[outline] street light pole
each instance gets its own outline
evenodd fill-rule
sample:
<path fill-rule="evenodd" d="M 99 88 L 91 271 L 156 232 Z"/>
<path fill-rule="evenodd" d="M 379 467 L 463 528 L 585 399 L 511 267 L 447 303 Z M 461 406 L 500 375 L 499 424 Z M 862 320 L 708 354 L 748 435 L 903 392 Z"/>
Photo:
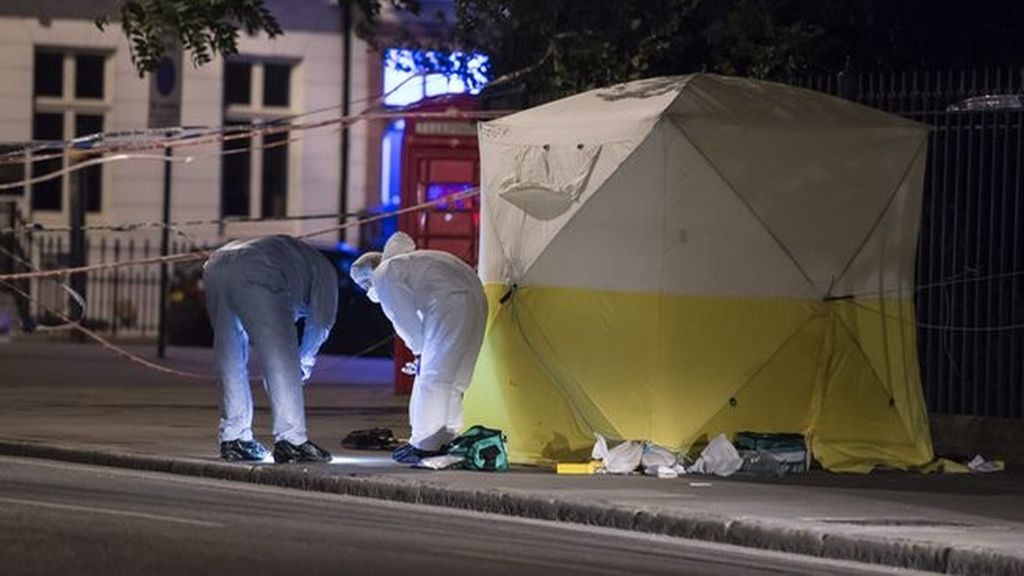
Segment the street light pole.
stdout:
<path fill-rule="evenodd" d="M 75 170 L 71 172 L 69 196 L 69 212 L 70 236 L 69 240 L 70 258 L 69 267 L 80 267 L 87 265 L 87 256 L 85 248 L 85 235 L 84 230 L 85 216 L 86 177 L 83 170 Z M 72 291 L 80 296 L 85 302 L 87 285 L 85 272 L 77 272 L 70 275 L 69 285 Z M 78 318 L 81 323 L 85 321 L 85 312 L 82 303 L 69 296 L 69 317 Z M 71 332 L 71 339 L 76 342 L 85 342 L 84 334 L 80 331 L 75 330 Z M 72 155 L 72 162 L 78 162 L 78 156 Z M 75 308 L 79 308 L 76 315 Z"/>
<path fill-rule="evenodd" d="M 151 128 L 161 128 L 165 129 L 162 213 L 162 225 L 160 255 L 165 258 L 169 253 L 169 231 L 171 207 L 171 165 L 173 153 L 171 140 L 181 122 L 181 110 L 182 80 L 180 72 L 181 48 L 176 39 L 168 38 L 166 46 L 167 50 L 159 62 L 155 73 L 151 74 L 148 123 Z M 167 327 L 168 267 L 165 260 L 161 260 L 160 266 L 157 338 L 157 357 L 163 359 L 166 353 Z"/>
<path fill-rule="evenodd" d="M 346 119 L 341 125 L 341 131 L 339 199 L 339 224 L 343 225 L 347 224 L 348 201 L 347 197 L 349 176 L 350 136 L 348 118 L 351 112 L 351 83 L 352 61 L 351 55 L 352 19 L 351 3 L 345 2 L 342 6 L 341 14 L 343 31 L 342 40 L 343 57 L 342 66 L 342 92 L 341 96 L 342 116 Z M 343 228 L 339 233 L 339 241 L 346 241 L 346 233 Z"/>
<path fill-rule="evenodd" d="M 164 153 L 165 159 L 163 181 L 163 198 L 161 240 L 161 256 L 166 257 L 169 253 L 169 237 L 171 186 L 171 168 L 172 149 L 169 145 L 165 145 Z M 168 264 L 164 259 L 160 265 L 160 276 L 159 280 L 160 286 L 158 320 L 157 355 L 161 359 L 165 357 L 166 349 L 166 326 L 168 279 Z"/>

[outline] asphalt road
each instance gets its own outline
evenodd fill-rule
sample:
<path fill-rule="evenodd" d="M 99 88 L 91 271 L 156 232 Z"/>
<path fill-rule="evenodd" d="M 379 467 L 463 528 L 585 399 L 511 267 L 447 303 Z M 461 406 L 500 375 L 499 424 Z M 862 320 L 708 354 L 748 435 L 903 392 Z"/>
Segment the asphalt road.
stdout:
<path fill-rule="evenodd" d="M 373 575 L 378 574 L 457 575 L 676 574 L 701 575 L 832 574 L 914 574 L 906 571 L 601 529 L 219 481 L 27 459 L 0 457 L 0 575 L 86 574 L 231 574 Z"/>

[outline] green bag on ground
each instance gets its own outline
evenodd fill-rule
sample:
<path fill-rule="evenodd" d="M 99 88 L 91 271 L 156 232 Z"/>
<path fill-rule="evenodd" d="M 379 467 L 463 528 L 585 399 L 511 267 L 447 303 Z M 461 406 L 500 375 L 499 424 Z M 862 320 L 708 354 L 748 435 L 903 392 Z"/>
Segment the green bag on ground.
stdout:
<path fill-rule="evenodd" d="M 736 434 L 733 441 L 734 447 L 742 453 L 762 450 L 770 453 L 782 465 L 784 473 L 802 473 L 808 470 L 808 456 L 805 439 L 801 434 L 787 433 L 762 433 L 743 431 Z"/>
<path fill-rule="evenodd" d="M 475 424 L 459 436 L 452 440 L 448 447 L 447 454 L 464 458 L 461 466 L 466 469 L 481 471 L 504 471 L 508 469 L 508 455 L 505 435 L 500 430 L 492 429 Z"/>

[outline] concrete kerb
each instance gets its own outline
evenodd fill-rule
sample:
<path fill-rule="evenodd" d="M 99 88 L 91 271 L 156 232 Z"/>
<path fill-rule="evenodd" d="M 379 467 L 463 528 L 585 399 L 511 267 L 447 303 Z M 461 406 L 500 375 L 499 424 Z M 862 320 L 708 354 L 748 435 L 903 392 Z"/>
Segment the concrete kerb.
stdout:
<path fill-rule="evenodd" d="M 962 549 L 950 549 L 946 564 L 950 574 L 969 574 L 983 576 L 1004 576 L 1010 574 L 1024 574 L 1024 561 L 1018 558 L 1007 557 L 990 551 L 973 549 L 966 550 Z"/>
<path fill-rule="evenodd" d="M 595 504 L 591 502 L 549 498 L 494 489 L 476 490 L 460 489 L 420 480 L 410 480 L 376 476 L 341 476 L 324 472 L 315 466 L 289 465 L 250 465 L 114 451 L 64 447 L 31 442 L 0 441 L 0 455 L 45 459 L 242 482 L 376 499 L 453 508 L 534 519 L 565 522 L 707 541 L 821 557 L 943 573 L 981 575 L 1024 574 L 1024 560 L 985 549 L 963 548 L 841 532 L 749 518 L 736 518 L 698 513 L 687 514 Z"/>

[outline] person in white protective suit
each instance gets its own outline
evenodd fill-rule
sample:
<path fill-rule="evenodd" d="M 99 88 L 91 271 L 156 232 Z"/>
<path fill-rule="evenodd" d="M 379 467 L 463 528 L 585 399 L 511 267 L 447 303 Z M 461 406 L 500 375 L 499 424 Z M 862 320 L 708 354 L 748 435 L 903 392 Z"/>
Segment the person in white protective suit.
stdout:
<path fill-rule="evenodd" d="M 399 462 L 414 463 L 423 458 L 441 453 L 443 446 L 459 434 L 463 425 L 462 398 L 469 385 L 483 340 L 487 313 L 487 303 L 481 282 L 473 268 L 449 253 L 432 250 L 417 250 L 409 235 L 399 232 L 389 239 L 383 252 L 368 252 L 353 263 L 350 273 L 354 281 L 364 289 L 371 301 L 379 302 L 398 334 L 419 361 L 409 406 L 411 437 L 408 443 L 393 451 L 393 458 Z"/>
<path fill-rule="evenodd" d="M 203 267 L 207 309 L 214 331 L 214 349 L 220 378 L 221 414 L 219 435 L 221 458 L 230 461 L 257 461 L 266 458 L 267 450 L 252 434 L 253 404 L 247 369 L 249 342 L 262 362 L 263 382 L 271 403 L 274 441 L 273 460 L 278 463 L 330 461 L 331 454 L 308 439 L 304 411 L 303 383 L 310 377 L 317 353 L 333 327 L 338 303 L 338 278 L 334 265 L 314 248 L 288 236 L 269 236 L 250 240 L 230 242 L 213 253 Z M 304 317 L 304 327 L 300 343 L 295 322 Z"/>

